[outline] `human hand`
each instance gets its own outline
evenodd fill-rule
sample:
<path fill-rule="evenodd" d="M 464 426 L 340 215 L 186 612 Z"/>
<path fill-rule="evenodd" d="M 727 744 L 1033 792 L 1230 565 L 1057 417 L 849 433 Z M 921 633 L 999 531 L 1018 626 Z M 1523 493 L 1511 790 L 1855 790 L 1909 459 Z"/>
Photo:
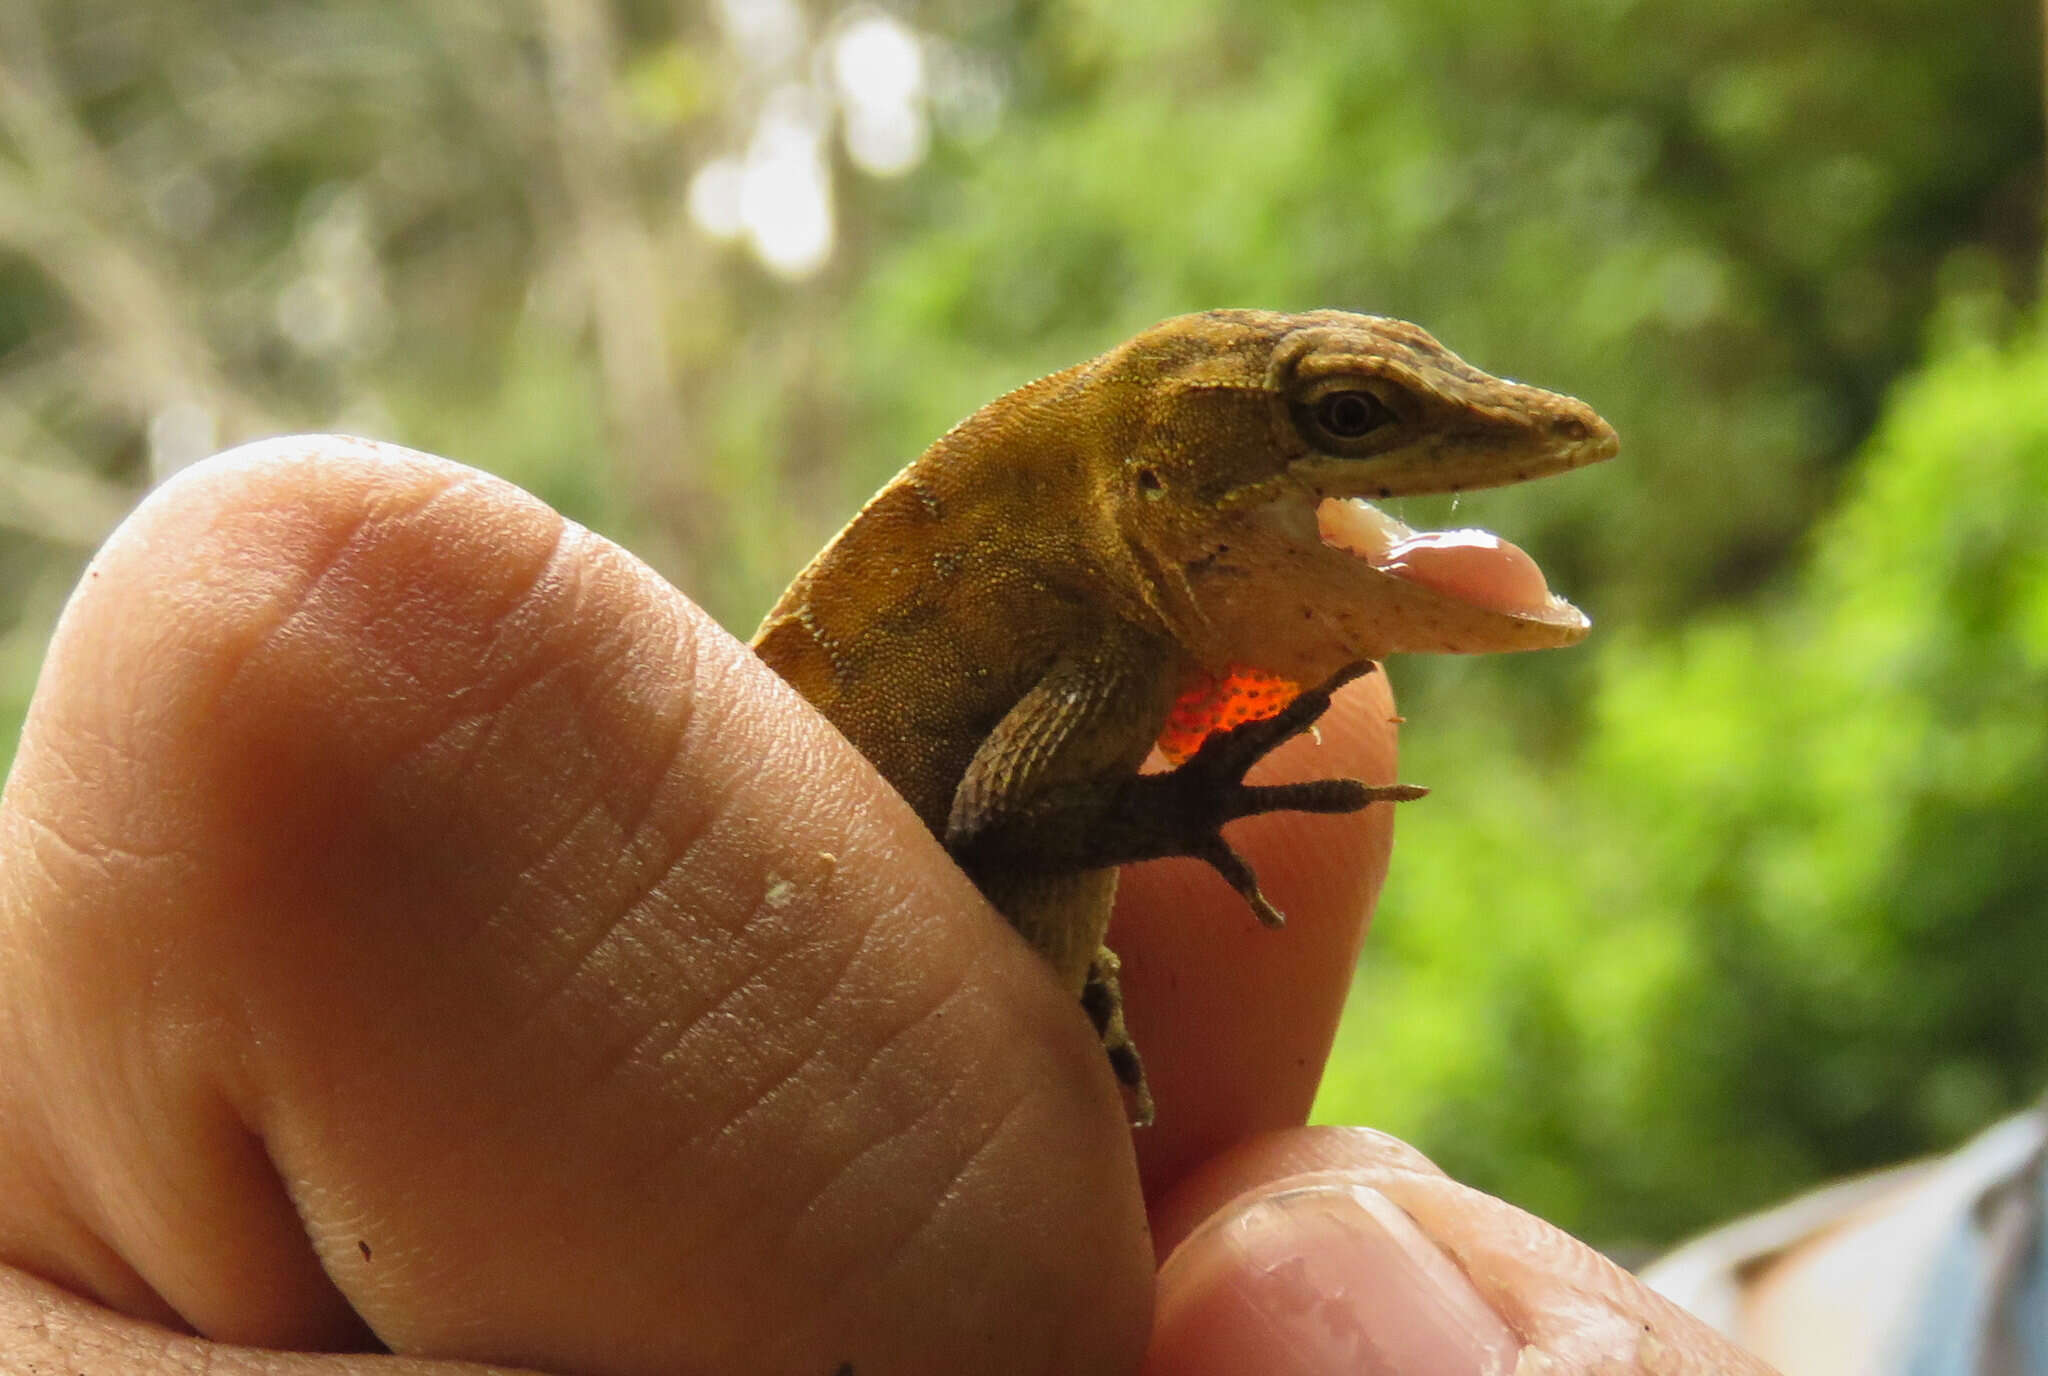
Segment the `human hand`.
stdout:
<path fill-rule="evenodd" d="M 1445 1251 L 1509 1328 L 1580 1371 L 1578 1353 L 1706 1353 L 1709 1340 L 1611 1275 L 1595 1286 L 1566 1238 L 1429 1173 L 1378 1136 L 1300 1129 L 1385 860 L 1389 808 L 1352 818 L 1257 818 L 1240 832 L 1291 929 L 1261 933 L 1229 892 L 1187 864 L 1133 869 L 1116 936 L 1162 1112 L 1133 1163 L 1117 1097 L 1085 1021 L 873 772 L 740 647 L 645 568 L 505 485 L 441 461 L 361 442 L 296 440 L 261 446 L 181 476 L 108 542 L 59 628 L 0 811 L 0 1260 L 0 1347 L 33 1370 L 362 1373 L 474 1371 L 458 1362 L 257 1352 L 390 1350 L 570 1372 L 1131 1371 L 1142 1360 L 1155 1281 L 1145 1199 L 1162 1247 L 1191 1236 L 1162 1272 L 1149 1371 L 1196 1376 L 1206 1355 L 1260 1351 L 1259 1371 L 1328 1370 L 1259 1296 L 1301 1299 L 1274 1247 L 1353 1255 L 1375 1227 L 1332 1212 L 1370 1183 Z M 1293 772 L 1390 774 L 1390 707 L 1378 676 L 1355 687 Z M 1353 1298 L 1406 1293 L 1365 1260 L 1336 1278 Z M 1586 1306 L 1612 1290 L 1621 1328 Z M 1358 1320 L 1411 1328 L 1413 1312 Z"/>

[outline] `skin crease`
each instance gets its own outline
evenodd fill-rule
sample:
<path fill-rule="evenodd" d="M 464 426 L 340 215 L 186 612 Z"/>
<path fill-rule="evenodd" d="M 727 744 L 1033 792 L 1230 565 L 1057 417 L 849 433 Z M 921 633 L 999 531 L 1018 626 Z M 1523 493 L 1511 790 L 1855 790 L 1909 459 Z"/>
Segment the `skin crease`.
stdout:
<path fill-rule="evenodd" d="M 324 438 L 272 443 L 201 465 L 156 494 L 94 561 L 55 638 L 0 810 L 0 1261 L 0 1371 L 418 1373 L 485 1370 L 431 1354 L 562 1372 L 1078 1372 L 1196 1372 L 1147 1331 L 1155 1284 L 1145 1198 L 1162 1252 L 1309 1171 L 1385 1173 L 1386 1138 L 1301 1127 L 1387 857 L 1390 808 L 1350 818 L 1261 817 L 1235 833 L 1292 921 L 1284 933 L 1259 932 L 1235 895 L 1190 861 L 1130 870 L 1115 930 L 1162 1107 L 1133 1164 L 1120 1103 L 1084 1018 L 865 763 L 779 682 L 648 569 L 499 481 L 408 450 Z M 1583 1301 L 1581 1254 L 1567 1237 L 1439 1178 L 1402 1205 L 1478 1274 L 1495 1233 L 1519 1260 L 1503 1311 L 1526 1325 L 1556 1291 Z M 1277 754 L 1271 773 L 1392 776 L 1391 705 L 1381 675 L 1352 686 L 1321 733 Z M 1654 1324 L 1664 1351 L 1733 1356 L 1620 1277 L 1603 1302 Z M 1160 1303 L 1173 1322 L 1205 1323 L 1202 1293 L 1167 1286 Z"/>

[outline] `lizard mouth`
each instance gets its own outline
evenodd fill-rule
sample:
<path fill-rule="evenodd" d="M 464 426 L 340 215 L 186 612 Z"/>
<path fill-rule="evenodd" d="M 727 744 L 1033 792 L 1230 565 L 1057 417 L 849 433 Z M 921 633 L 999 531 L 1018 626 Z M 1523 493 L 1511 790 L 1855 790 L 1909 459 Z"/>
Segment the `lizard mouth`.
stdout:
<path fill-rule="evenodd" d="M 1517 546 L 1485 530 L 1417 531 L 1361 498 L 1326 497 L 1316 505 L 1317 530 L 1323 544 L 1359 558 L 1377 572 L 1479 611 L 1548 630 L 1558 645 L 1577 641 L 1590 630 L 1591 620 L 1575 606 L 1551 592 L 1537 563 Z"/>
<path fill-rule="evenodd" d="M 1326 679 L 1338 666 L 1405 653 L 1484 653 L 1559 648 L 1583 640 L 1592 626 L 1586 614 L 1552 592 L 1534 560 L 1514 544 L 1484 530 L 1417 531 L 1361 498 L 1328 496 L 1267 502 L 1238 533 L 1254 538 L 1226 546 L 1186 566 L 1203 635 L 1184 637 L 1200 667 L 1176 702 L 1158 744 L 1170 764 L 1189 757 L 1213 731 L 1271 714 L 1307 685 Z M 1274 575 L 1263 579 L 1253 576 L 1262 567 Z M 1247 559 L 1256 544 L 1258 563 Z"/>

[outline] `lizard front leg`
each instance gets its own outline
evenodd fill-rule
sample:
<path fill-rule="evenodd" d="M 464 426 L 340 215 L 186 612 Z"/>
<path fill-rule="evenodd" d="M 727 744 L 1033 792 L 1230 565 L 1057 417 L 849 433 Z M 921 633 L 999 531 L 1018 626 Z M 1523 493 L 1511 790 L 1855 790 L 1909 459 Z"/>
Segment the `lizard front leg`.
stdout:
<path fill-rule="evenodd" d="M 1327 708 L 1333 691 L 1372 666 L 1351 666 L 1289 704 L 1280 714 L 1219 733 L 1182 765 L 1166 774 L 1138 775 L 1137 769 L 1159 729 L 1170 693 L 1157 646 L 1133 639 L 1112 639 L 1058 661 L 1007 715 L 978 750 L 956 793 L 944 841 L 993 903 L 1052 964 L 1068 987 L 1078 989 L 1121 1081 L 1132 1093 L 1134 1122 L 1150 1122 L 1151 1100 L 1140 1060 L 1123 1023 L 1117 956 L 1103 944 L 1119 864 L 1186 853 L 1211 863 L 1243 895 L 1262 920 L 1277 926 L 1281 916 L 1260 891 L 1250 867 L 1220 836 L 1222 824 L 1276 809 L 1348 813 L 1376 801 L 1417 797 L 1422 790 L 1401 786 L 1374 789 L 1351 779 L 1256 787 L 1242 782 L 1250 767 L 1277 745 L 1308 728 Z"/>
<path fill-rule="evenodd" d="M 1165 773 L 1130 775 L 1086 794 L 1050 789 L 1032 811 L 1028 828 L 986 825 L 966 835 L 957 818 L 948 835 L 948 847 L 971 873 L 979 865 L 1001 865 L 1011 847 L 1025 847 L 1044 870 L 1072 872 L 1182 855 L 1204 860 L 1220 873 L 1267 926 L 1283 926 L 1284 917 L 1261 892 L 1251 866 L 1223 839 L 1220 828 L 1233 820 L 1275 811 L 1355 812 L 1377 801 L 1409 801 L 1428 791 L 1413 785 L 1370 786 L 1352 779 L 1326 779 L 1276 785 L 1254 785 L 1243 782 L 1250 768 L 1285 741 L 1309 729 L 1327 711 L 1335 690 L 1375 668 L 1368 660 L 1343 667 L 1319 686 L 1301 693 L 1278 714 L 1215 733 L 1184 763 Z"/>
<path fill-rule="evenodd" d="M 1135 631 L 1120 627 L 1057 659 L 979 745 L 955 792 L 943 839 L 949 850 L 991 902 L 1050 963 L 1062 984 L 1080 999 L 1105 1046 L 1112 1068 L 1130 1094 L 1133 1122 L 1149 1124 L 1153 1106 L 1138 1054 L 1123 1023 L 1117 957 L 1103 944 L 1116 888 L 1115 864 L 1068 864 L 1074 844 L 1067 831 L 1088 824 L 1114 803 L 1121 781 L 1134 776 L 1158 732 L 1171 697 L 1168 647 Z"/>
<path fill-rule="evenodd" d="M 1118 823 L 1091 833 L 1090 847 L 1102 854 L 1116 854 L 1118 864 L 1185 854 L 1208 863 L 1244 898 L 1263 925 L 1284 926 L 1284 917 L 1262 893 L 1252 867 L 1222 838 L 1221 827 L 1231 821 L 1275 811 L 1350 813 L 1376 802 L 1410 801 L 1426 795 L 1427 789 L 1413 785 L 1369 786 L 1358 780 L 1329 778 L 1277 785 L 1250 785 L 1243 781 L 1250 768 L 1284 742 L 1310 729 L 1327 711 L 1338 688 L 1376 669 L 1370 660 L 1344 666 L 1317 687 L 1301 693 L 1274 716 L 1250 721 L 1210 736 L 1191 757 L 1170 772 L 1133 777 L 1121 788 Z M 1094 855 L 1076 858 L 1093 863 Z"/>

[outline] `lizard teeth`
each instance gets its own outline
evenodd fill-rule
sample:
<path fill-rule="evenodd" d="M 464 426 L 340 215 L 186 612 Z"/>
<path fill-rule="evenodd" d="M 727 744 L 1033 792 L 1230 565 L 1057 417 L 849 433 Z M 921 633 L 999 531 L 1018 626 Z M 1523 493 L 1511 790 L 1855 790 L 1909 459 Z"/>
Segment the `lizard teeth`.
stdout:
<path fill-rule="evenodd" d="M 1416 532 L 1361 499 L 1325 499 L 1317 508 L 1318 531 L 1325 543 L 1360 557 L 1379 571 L 1486 610 L 1512 616 L 1559 620 L 1564 613 L 1583 620 L 1575 610 L 1552 595 L 1538 565 L 1524 550 L 1492 533 L 1477 529 Z"/>
<path fill-rule="evenodd" d="M 1416 535 L 1411 528 L 1363 499 L 1355 498 L 1327 498 L 1316 507 L 1318 533 L 1324 543 L 1358 556 L 1378 565 L 1395 545 Z"/>

